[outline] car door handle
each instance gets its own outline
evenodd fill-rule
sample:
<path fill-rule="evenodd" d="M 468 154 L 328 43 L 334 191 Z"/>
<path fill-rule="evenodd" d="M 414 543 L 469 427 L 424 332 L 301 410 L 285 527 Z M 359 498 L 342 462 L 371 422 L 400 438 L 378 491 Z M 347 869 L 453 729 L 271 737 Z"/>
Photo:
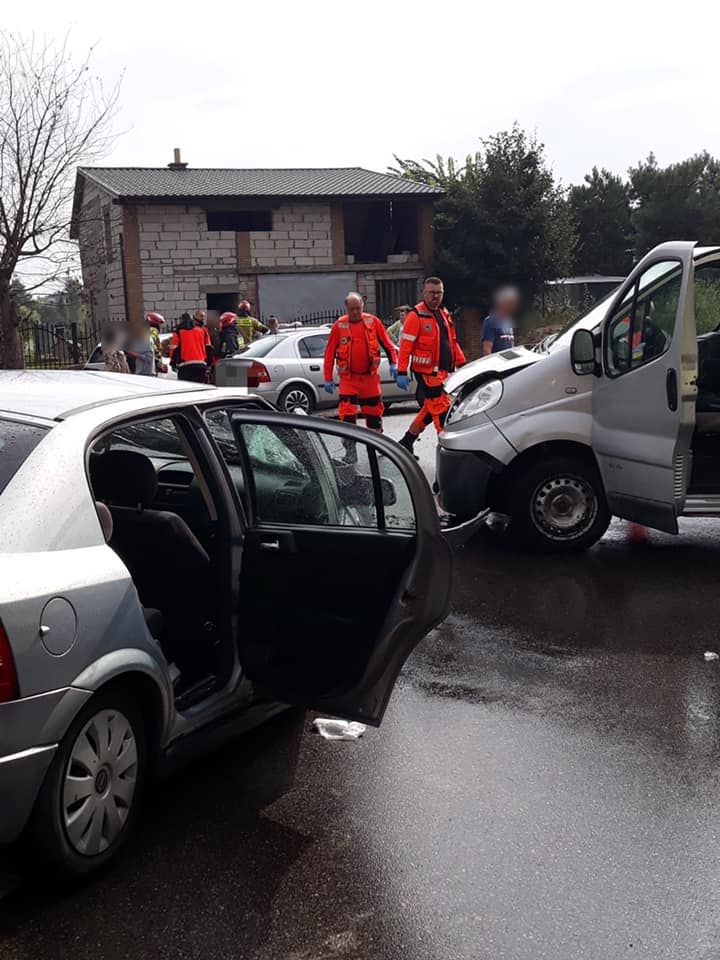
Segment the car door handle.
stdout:
<path fill-rule="evenodd" d="M 318 365 L 310 365 L 310 370 L 314 372 L 316 372 L 320 370 L 320 366 Z"/>
<path fill-rule="evenodd" d="M 677 376 L 676 371 L 672 368 L 667 370 L 666 383 L 667 403 L 669 409 L 674 412 L 678 409 L 678 397 Z"/>
<path fill-rule="evenodd" d="M 272 540 L 270 541 L 260 541 L 259 547 L 261 551 L 272 552 L 280 552 L 280 544 L 279 540 Z"/>

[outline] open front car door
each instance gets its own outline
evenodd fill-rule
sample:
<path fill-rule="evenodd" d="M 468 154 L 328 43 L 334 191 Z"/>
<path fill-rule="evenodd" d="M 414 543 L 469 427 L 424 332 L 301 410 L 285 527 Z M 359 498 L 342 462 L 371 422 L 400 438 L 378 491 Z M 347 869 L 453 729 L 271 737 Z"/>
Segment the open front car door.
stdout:
<path fill-rule="evenodd" d="M 359 427 L 309 418 L 247 410 L 230 414 L 245 476 L 244 500 L 249 523 L 244 542 L 240 591 L 239 646 L 241 662 L 248 677 L 277 699 L 374 725 L 380 723 L 400 669 L 417 643 L 448 614 L 453 563 L 450 546 L 442 535 L 432 493 L 416 461 L 394 441 Z"/>

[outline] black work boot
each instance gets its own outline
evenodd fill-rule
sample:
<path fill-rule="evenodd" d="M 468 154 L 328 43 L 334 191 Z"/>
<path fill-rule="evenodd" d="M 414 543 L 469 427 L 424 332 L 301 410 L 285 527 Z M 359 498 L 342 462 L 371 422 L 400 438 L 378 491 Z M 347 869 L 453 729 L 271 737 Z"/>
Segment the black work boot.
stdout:
<path fill-rule="evenodd" d="M 420 459 L 414 454 L 413 447 L 417 437 L 408 430 L 404 435 L 399 441 L 399 444 L 405 448 L 409 452 L 414 455 L 416 460 Z"/>

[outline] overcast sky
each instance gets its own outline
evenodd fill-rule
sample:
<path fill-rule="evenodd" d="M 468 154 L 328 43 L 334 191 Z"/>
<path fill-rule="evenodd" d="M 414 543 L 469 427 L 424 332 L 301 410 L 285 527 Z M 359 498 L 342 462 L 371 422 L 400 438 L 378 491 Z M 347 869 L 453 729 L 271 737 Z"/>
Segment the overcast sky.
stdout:
<path fill-rule="evenodd" d="M 577 183 L 594 164 L 622 172 L 653 150 L 663 164 L 705 149 L 720 155 L 719 94 L 720 2 L 697 0 L 691 4 L 605 0 L 596 3 L 526 0 L 492 3 L 373 0 L 290 3 L 213 0 L 110 0 L 34 0 L 3 5 L 3 27 L 61 38 L 67 31 L 78 57 L 96 42 L 93 65 L 108 84 L 124 72 L 118 130 L 123 131 L 105 162 L 109 165 L 162 166 L 178 146 L 191 166 L 362 166 L 383 172 L 396 154 L 412 158 L 433 157 L 437 152 L 461 158 L 478 148 L 480 138 L 517 123 L 538 133 L 558 178 Z"/>

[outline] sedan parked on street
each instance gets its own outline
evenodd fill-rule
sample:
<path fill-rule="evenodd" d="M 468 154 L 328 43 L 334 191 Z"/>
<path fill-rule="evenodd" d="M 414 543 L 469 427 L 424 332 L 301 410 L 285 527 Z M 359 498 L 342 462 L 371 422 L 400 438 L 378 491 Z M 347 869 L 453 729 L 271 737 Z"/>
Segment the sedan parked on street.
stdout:
<path fill-rule="evenodd" d="M 451 542 L 467 539 L 474 525 L 441 532 L 432 493 L 415 460 L 392 440 L 355 426 L 280 413 L 246 391 L 88 371 L 0 371 L 0 843 L 31 842 L 55 868 L 75 876 L 90 873 L 116 855 L 133 824 L 146 776 L 257 724 L 291 703 L 379 726 L 399 671 L 417 642 L 447 614 L 451 582 Z"/>
<path fill-rule="evenodd" d="M 325 326 L 294 331 L 281 331 L 278 335 L 264 337 L 250 345 L 242 354 L 243 358 L 252 357 L 255 361 L 248 371 L 248 387 L 277 406 L 282 412 L 294 412 L 299 409 L 308 414 L 318 409 L 337 406 L 338 394 L 331 396 L 324 391 L 323 358 L 331 327 Z M 400 390 L 391 376 L 387 357 L 383 354 L 380 367 L 383 398 L 386 407 L 393 402 L 406 402 L 414 398 L 414 387 L 409 392 Z"/>

